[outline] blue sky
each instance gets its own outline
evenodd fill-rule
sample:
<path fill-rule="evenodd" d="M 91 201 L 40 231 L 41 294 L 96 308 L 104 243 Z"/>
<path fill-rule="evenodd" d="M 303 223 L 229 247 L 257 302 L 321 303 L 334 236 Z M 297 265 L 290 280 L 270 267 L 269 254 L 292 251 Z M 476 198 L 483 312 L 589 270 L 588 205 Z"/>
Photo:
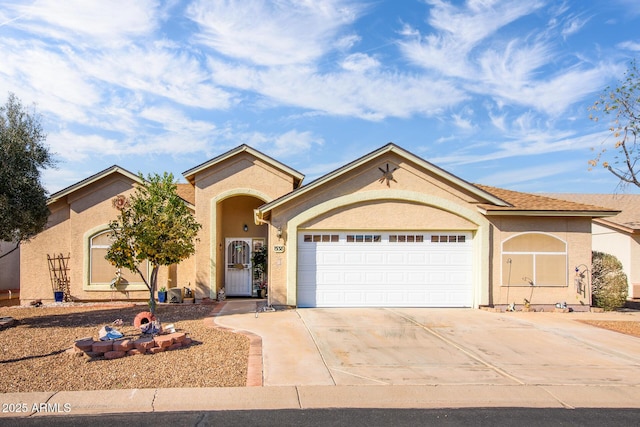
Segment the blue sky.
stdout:
<path fill-rule="evenodd" d="M 606 124 L 590 122 L 587 110 L 604 88 L 622 78 L 630 59 L 640 56 L 640 2 L 633 0 L 586 1 L 519 0 L 419 1 L 284 0 L 260 1 L 48 0 L 29 2 L 0 0 L 0 100 L 12 91 L 26 104 L 35 103 L 48 136 L 47 141 L 59 161 L 58 169 L 45 171 L 44 184 L 53 193 L 116 163 L 133 172 L 171 172 L 183 182 L 181 173 L 244 142 L 305 174 L 306 183 L 391 141 L 467 181 L 527 192 L 621 192 L 613 175 L 599 168 L 588 172 L 588 163 L 608 135 Z"/>

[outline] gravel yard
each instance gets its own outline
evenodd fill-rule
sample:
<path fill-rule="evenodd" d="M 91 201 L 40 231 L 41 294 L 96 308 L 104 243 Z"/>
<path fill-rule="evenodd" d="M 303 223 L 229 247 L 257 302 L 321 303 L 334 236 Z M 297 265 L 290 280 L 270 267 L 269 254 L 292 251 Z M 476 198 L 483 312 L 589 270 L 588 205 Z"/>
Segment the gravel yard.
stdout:
<path fill-rule="evenodd" d="M 625 321 L 585 320 L 581 320 L 581 322 L 597 327 L 615 331 L 618 332 L 637 337 L 640 337 L 640 322 L 636 321 Z"/>
<path fill-rule="evenodd" d="M 150 355 L 131 356 L 113 360 L 91 359 L 83 355 L 69 354 L 66 350 L 72 347 L 75 340 L 86 337 L 92 337 L 97 340 L 99 328 L 121 318 L 125 325 L 115 327 L 128 338 L 137 338 L 141 335 L 132 325 L 133 318 L 140 312 L 148 310 L 146 305 L 112 307 L 81 305 L 70 307 L 0 307 L 0 317 L 9 316 L 18 320 L 17 325 L 0 331 L 0 393 L 17 392 L 91 390 L 141 388 L 210 387 L 246 386 L 247 365 L 249 350 L 249 339 L 245 336 L 213 328 L 203 320 L 211 315 L 214 305 L 160 305 L 156 314 L 163 324 L 173 323 L 178 332 L 186 332 L 193 341 L 191 347 Z"/>

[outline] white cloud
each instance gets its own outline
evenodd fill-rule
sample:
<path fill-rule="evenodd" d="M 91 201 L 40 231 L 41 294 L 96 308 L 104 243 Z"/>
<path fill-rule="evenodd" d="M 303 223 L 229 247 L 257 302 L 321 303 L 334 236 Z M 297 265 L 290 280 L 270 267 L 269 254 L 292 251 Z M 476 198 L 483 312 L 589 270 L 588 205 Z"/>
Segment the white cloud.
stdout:
<path fill-rule="evenodd" d="M 322 138 L 320 138 L 307 131 L 303 132 L 300 132 L 296 130 L 292 130 L 277 136 L 273 140 L 273 145 L 265 149 L 270 155 L 276 158 L 293 158 L 300 155 L 300 154 L 309 152 L 314 144 L 320 145 L 324 144 Z"/>
<path fill-rule="evenodd" d="M 538 1 L 513 1 L 501 2 L 479 1 L 467 2 L 466 8 L 458 7 L 441 0 L 428 0 L 427 3 L 431 6 L 428 23 L 435 31 L 419 38 L 415 35 L 420 34 L 419 30 L 405 26 L 402 34 L 409 34 L 411 38 L 400 43 L 401 49 L 408 60 L 415 64 L 428 69 L 436 70 L 448 76 L 469 77 L 474 76 L 474 71 L 468 57 L 471 51 L 502 27 L 515 21 L 541 7 L 542 3 Z"/>
<path fill-rule="evenodd" d="M 97 152 L 101 153 L 103 156 L 118 155 L 128 152 L 130 147 L 118 140 L 94 134 L 90 135 L 85 135 L 77 134 L 67 130 L 64 130 L 60 132 L 49 134 L 46 141 L 53 153 L 56 153 L 56 157 L 61 159 L 66 162 L 74 162 L 83 161 L 89 158 Z"/>
<path fill-rule="evenodd" d="M 617 43 L 617 48 L 622 49 L 634 51 L 640 51 L 640 42 L 630 41 L 626 41 L 618 44 Z"/>
<path fill-rule="evenodd" d="M 364 75 L 352 72 L 318 74 L 307 68 L 299 67 L 282 67 L 265 70 L 261 70 L 212 61 L 210 67 L 214 71 L 214 81 L 221 85 L 233 87 L 258 93 L 280 104 L 294 106 L 323 112 L 327 114 L 356 117 L 368 120 L 380 120 L 386 117 L 409 117 L 415 114 L 432 115 L 467 98 L 465 94 L 448 81 L 434 79 L 424 76 L 371 71 Z"/>
<path fill-rule="evenodd" d="M 561 32 L 562 36 L 566 38 L 567 37 L 576 33 L 589 21 L 589 18 L 584 19 L 580 17 L 571 17 L 565 24 Z"/>
<path fill-rule="evenodd" d="M 353 71 L 359 73 L 365 72 L 369 70 L 377 68 L 380 66 L 380 62 L 373 57 L 366 54 L 360 53 L 356 53 L 346 57 L 342 63 L 342 68 L 349 71 Z"/>
<path fill-rule="evenodd" d="M 155 0 L 138 0 L 134 1 L 124 0 L 96 1 L 76 0 L 38 0 L 28 5 L 22 4 L 9 4 L 4 6 L 21 16 L 11 24 L 20 29 L 46 37 L 64 40 L 68 42 L 83 46 L 99 44 L 106 45 L 118 45 L 126 42 L 129 37 L 148 34 L 156 28 L 156 10 L 159 3 Z"/>
<path fill-rule="evenodd" d="M 331 47 L 330 42 L 337 37 L 345 26 L 353 23 L 362 12 L 364 7 L 348 0 L 306 1 L 284 0 L 276 2 L 266 2 L 259 0 L 248 0 L 241 2 L 216 2 L 197 0 L 188 8 L 187 16 L 200 26 L 201 32 L 196 39 L 201 43 L 211 47 L 227 57 L 239 59 L 254 64 L 269 66 L 300 64 L 308 64 L 325 54 Z"/>
<path fill-rule="evenodd" d="M 511 186 L 515 184 L 524 183 L 534 180 L 551 177 L 564 174 L 568 172 L 568 165 L 575 166 L 570 159 L 566 161 L 551 163 L 527 167 L 518 167 L 514 169 L 506 170 L 494 173 L 478 178 L 478 183 L 500 187 Z M 582 168 L 586 168 L 585 163 Z"/>
<path fill-rule="evenodd" d="M 117 52 L 104 52 L 92 57 L 77 57 L 80 66 L 85 73 L 97 80 L 134 91 L 143 91 L 157 96 L 161 96 L 183 105 L 215 109 L 225 109 L 231 105 L 231 94 L 210 83 L 208 71 L 202 67 L 196 59 L 185 52 L 158 47 L 147 47 L 131 46 Z"/>
<path fill-rule="evenodd" d="M 456 152 L 433 159 L 434 163 L 438 164 L 461 165 L 478 163 L 504 159 L 571 151 L 587 152 L 598 141 L 602 141 L 606 133 L 598 133 L 575 136 L 572 131 L 544 130 L 536 130 L 527 123 L 528 117 L 522 117 L 519 122 L 515 125 L 513 134 L 507 139 L 484 144 L 482 152 L 476 152 L 465 146 L 460 152 Z M 486 150 L 487 146 L 497 147 L 492 151 Z"/>

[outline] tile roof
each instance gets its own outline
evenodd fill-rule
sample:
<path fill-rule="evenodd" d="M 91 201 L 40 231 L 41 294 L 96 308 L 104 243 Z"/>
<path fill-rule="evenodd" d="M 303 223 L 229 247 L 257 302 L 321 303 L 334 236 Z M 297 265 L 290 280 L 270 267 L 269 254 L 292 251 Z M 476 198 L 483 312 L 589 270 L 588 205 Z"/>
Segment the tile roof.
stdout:
<path fill-rule="evenodd" d="M 195 187 L 190 184 L 179 183 L 177 186 L 177 192 L 178 196 L 192 205 L 195 205 Z"/>
<path fill-rule="evenodd" d="M 605 219 L 600 219 L 597 221 L 617 228 L 622 228 L 631 233 L 640 233 L 640 194 L 567 194 L 555 193 L 548 196 L 552 197 L 559 198 L 580 203 L 594 203 L 612 209 L 621 211 L 619 214 Z"/>
<path fill-rule="evenodd" d="M 551 197 L 544 195 L 525 193 L 494 187 L 476 184 L 476 186 L 507 202 L 510 206 L 504 207 L 487 204 L 482 204 L 478 206 L 487 213 L 491 212 L 495 214 L 511 212 L 521 212 L 525 211 L 555 213 L 572 213 L 584 215 L 601 216 L 608 216 L 615 215 L 617 209 L 584 202 L 584 203 Z"/>

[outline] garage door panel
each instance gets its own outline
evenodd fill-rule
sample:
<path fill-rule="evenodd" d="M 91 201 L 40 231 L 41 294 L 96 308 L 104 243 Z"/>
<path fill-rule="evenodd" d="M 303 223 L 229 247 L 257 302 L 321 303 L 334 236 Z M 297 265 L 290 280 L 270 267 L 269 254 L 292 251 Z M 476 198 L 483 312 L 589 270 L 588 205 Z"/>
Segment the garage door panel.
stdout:
<path fill-rule="evenodd" d="M 308 243 L 299 238 L 298 257 L 298 305 L 302 307 L 313 306 L 323 307 L 356 306 L 453 307 L 467 307 L 472 305 L 471 272 L 472 253 L 471 236 L 467 232 L 465 242 L 433 243 L 426 232 L 421 232 L 423 238 L 410 241 L 389 241 L 389 233 L 376 233 L 382 238 L 368 242 L 348 242 L 346 236 L 350 233 L 340 233 L 340 241 Z M 454 232 L 456 236 L 462 233 Z"/>
<path fill-rule="evenodd" d="M 298 255 L 298 268 L 303 268 L 307 266 L 315 266 L 316 264 L 316 255 L 314 252 L 306 251 L 301 251 Z"/>
<path fill-rule="evenodd" d="M 363 264 L 364 261 L 362 253 L 352 253 L 346 252 L 344 255 L 344 264 L 359 265 Z"/>
<path fill-rule="evenodd" d="M 384 263 L 385 261 L 385 254 L 381 253 L 366 253 L 364 254 L 365 258 L 365 262 L 369 265 L 379 265 Z"/>
<path fill-rule="evenodd" d="M 427 283 L 426 276 L 427 275 L 423 272 L 407 272 L 405 276 L 406 282 L 408 284 L 414 284 L 418 285 Z M 398 283 L 403 283 L 399 281 L 398 281 Z"/>

